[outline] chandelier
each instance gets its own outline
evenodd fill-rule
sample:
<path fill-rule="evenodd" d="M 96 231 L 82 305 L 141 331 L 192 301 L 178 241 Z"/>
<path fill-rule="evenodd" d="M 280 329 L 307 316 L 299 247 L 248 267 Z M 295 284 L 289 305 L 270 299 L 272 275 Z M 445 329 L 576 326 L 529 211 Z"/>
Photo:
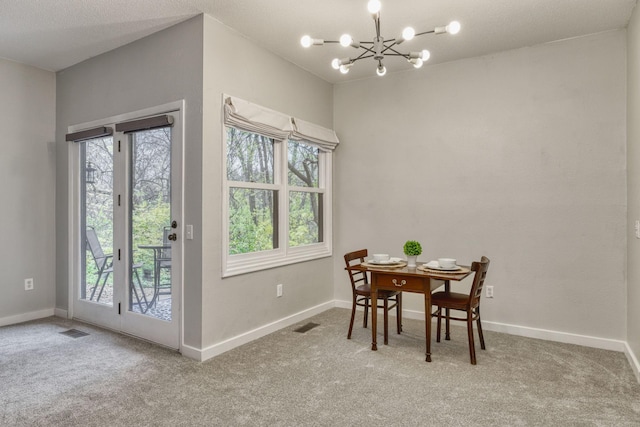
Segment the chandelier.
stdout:
<path fill-rule="evenodd" d="M 306 34 L 300 39 L 303 47 L 307 48 L 313 45 L 323 45 L 327 43 L 339 43 L 344 47 L 352 47 L 360 51 L 356 57 L 336 58 L 331 62 L 332 67 L 344 74 L 348 73 L 353 64 L 361 59 L 372 58 L 377 62 L 376 74 L 383 77 L 387 71 L 383 61 L 387 56 L 394 56 L 403 57 L 416 68 L 420 68 L 430 57 L 430 52 L 426 49 L 416 52 L 401 53 L 395 48 L 406 41 L 411 40 L 415 37 L 427 34 L 457 34 L 461 28 L 459 22 L 454 21 L 443 27 L 437 27 L 433 30 L 417 33 L 411 26 L 404 29 L 401 36 L 396 39 L 385 40 L 381 35 L 380 28 L 380 14 L 381 4 L 380 0 L 368 0 L 368 10 L 371 14 L 375 24 L 376 34 L 372 42 L 365 41 L 355 42 L 349 34 L 342 35 L 338 41 L 332 41 L 320 39 L 315 39 Z"/>

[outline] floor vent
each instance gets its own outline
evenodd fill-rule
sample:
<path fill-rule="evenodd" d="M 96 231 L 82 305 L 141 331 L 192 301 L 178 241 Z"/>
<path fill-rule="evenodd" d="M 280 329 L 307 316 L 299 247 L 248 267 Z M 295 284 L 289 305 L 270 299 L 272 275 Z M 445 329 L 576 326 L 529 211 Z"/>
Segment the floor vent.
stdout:
<path fill-rule="evenodd" d="M 318 326 L 319 326 L 319 324 L 313 323 L 310 322 L 294 330 L 294 332 L 304 333 Z"/>
<path fill-rule="evenodd" d="M 84 332 L 75 329 L 71 329 L 63 332 L 60 332 L 60 334 L 73 338 L 77 338 L 89 335 L 88 333 Z"/>

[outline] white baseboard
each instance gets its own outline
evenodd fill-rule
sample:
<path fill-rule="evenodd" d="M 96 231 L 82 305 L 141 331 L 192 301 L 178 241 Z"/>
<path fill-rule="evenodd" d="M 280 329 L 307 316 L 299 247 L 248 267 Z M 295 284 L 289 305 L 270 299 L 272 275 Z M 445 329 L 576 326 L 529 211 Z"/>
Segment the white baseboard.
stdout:
<path fill-rule="evenodd" d="M 482 320 L 483 330 L 505 333 L 513 335 L 571 344 L 616 351 L 623 352 L 625 351 L 626 342 L 621 340 L 616 340 L 562 332 L 542 329 Z M 414 311 L 404 310 L 403 316 L 411 319 L 424 320 L 424 313 L 421 311 Z"/>
<path fill-rule="evenodd" d="M 182 344 L 181 353 L 185 356 L 200 361 L 204 361 L 247 343 L 308 318 L 335 307 L 334 301 L 330 301 L 299 312 L 276 321 L 210 346 L 201 350 L 187 345 Z"/>
<path fill-rule="evenodd" d="M 637 357 L 636 356 L 628 345 L 628 343 L 625 343 L 625 354 L 637 379 L 640 384 L 640 364 Z"/>
<path fill-rule="evenodd" d="M 64 319 L 68 319 L 68 310 L 64 309 L 56 308 L 54 310 L 54 315 L 57 317 L 59 317 Z"/>
<path fill-rule="evenodd" d="M 334 303 L 334 307 L 341 308 L 351 309 L 352 307 L 352 302 L 350 301 L 335 300 Z M 359 306 L 358 309 L 361 309 Z"/>
<path fill-rule="evenodd" d="M 506 333 L 513 335 L 541 339 L 550 341 L 581 345 L 589 347 L 612 350 L 626 353 L 628 348 L 625 341 L 602 338 L 555 331 L 487 321 L 483 320 L 482 323 L 484 330 Z M 418 320 L 424 320 L 424 312 L 413 310 L 403 310 L 402 317 Z M 338 307 L 351 309 L 351 301 L 336 301 L 335 306 Z"/>
<path fill-rule="evenodd" d="M 52 316 L 54 315 L 54 310 L 53 308 L 47 309 L 31 312 L 0 318 L 0 326 L 5 326 L 39 319 Z"/>
<path fill-rule="evenodd" d="M 491 331 L 507 333 L 508 334 L 540 339 L 550 341 L 579 345 L 595 348 L 625 352 L 626 341 L 589 336 L 563 332 L 507 324 L 487 321 L 482 320 L 483 329 Z"/>

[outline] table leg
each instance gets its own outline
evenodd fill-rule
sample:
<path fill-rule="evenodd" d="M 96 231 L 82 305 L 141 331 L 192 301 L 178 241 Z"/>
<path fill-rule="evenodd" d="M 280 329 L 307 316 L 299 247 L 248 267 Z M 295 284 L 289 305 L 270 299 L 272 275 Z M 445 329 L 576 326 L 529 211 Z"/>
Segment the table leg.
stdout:
<path fill-rule="evenodd" d="M 445 336 L 445 340 L 450 340 L 450 309 L 446 307 L 445 312 L 445 323 L 446 327 Z M 445 292 L 448 293 L 450 292 L 450 283 L 449 279 L 444 281 L 445 288 Z"/>
<path fill-rule="evenodd" d="M 425 281 L 424 285 L 425 287 L 424 292 L 425 314 L 425 326 L 426 348 L 426 361 L 431 363 L 431 354 L 430 350 L 431 338 L 431 318 L 430 285 L 430 281 L 428 278 L 423 280 Z"/>
<path fill-rule="evenodd" d="M 371 327 L 372 331 L 372 350 L 375 351 L 377 350 L 377 288 L 377 275 L 372 273 L 371 284 L 371 307 L 372 323 Z"/>

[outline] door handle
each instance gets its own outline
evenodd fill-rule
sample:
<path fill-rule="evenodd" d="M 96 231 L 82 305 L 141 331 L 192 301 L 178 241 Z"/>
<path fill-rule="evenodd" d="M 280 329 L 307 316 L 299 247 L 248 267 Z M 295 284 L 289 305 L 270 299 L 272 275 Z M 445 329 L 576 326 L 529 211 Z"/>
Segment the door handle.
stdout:
<path fill-rule="evenodd" d="M 176 233 L 173 233 L 169 234 L 167 238 L 172 241 L 176 241 L 177 239 L 177 237 Z"/>

